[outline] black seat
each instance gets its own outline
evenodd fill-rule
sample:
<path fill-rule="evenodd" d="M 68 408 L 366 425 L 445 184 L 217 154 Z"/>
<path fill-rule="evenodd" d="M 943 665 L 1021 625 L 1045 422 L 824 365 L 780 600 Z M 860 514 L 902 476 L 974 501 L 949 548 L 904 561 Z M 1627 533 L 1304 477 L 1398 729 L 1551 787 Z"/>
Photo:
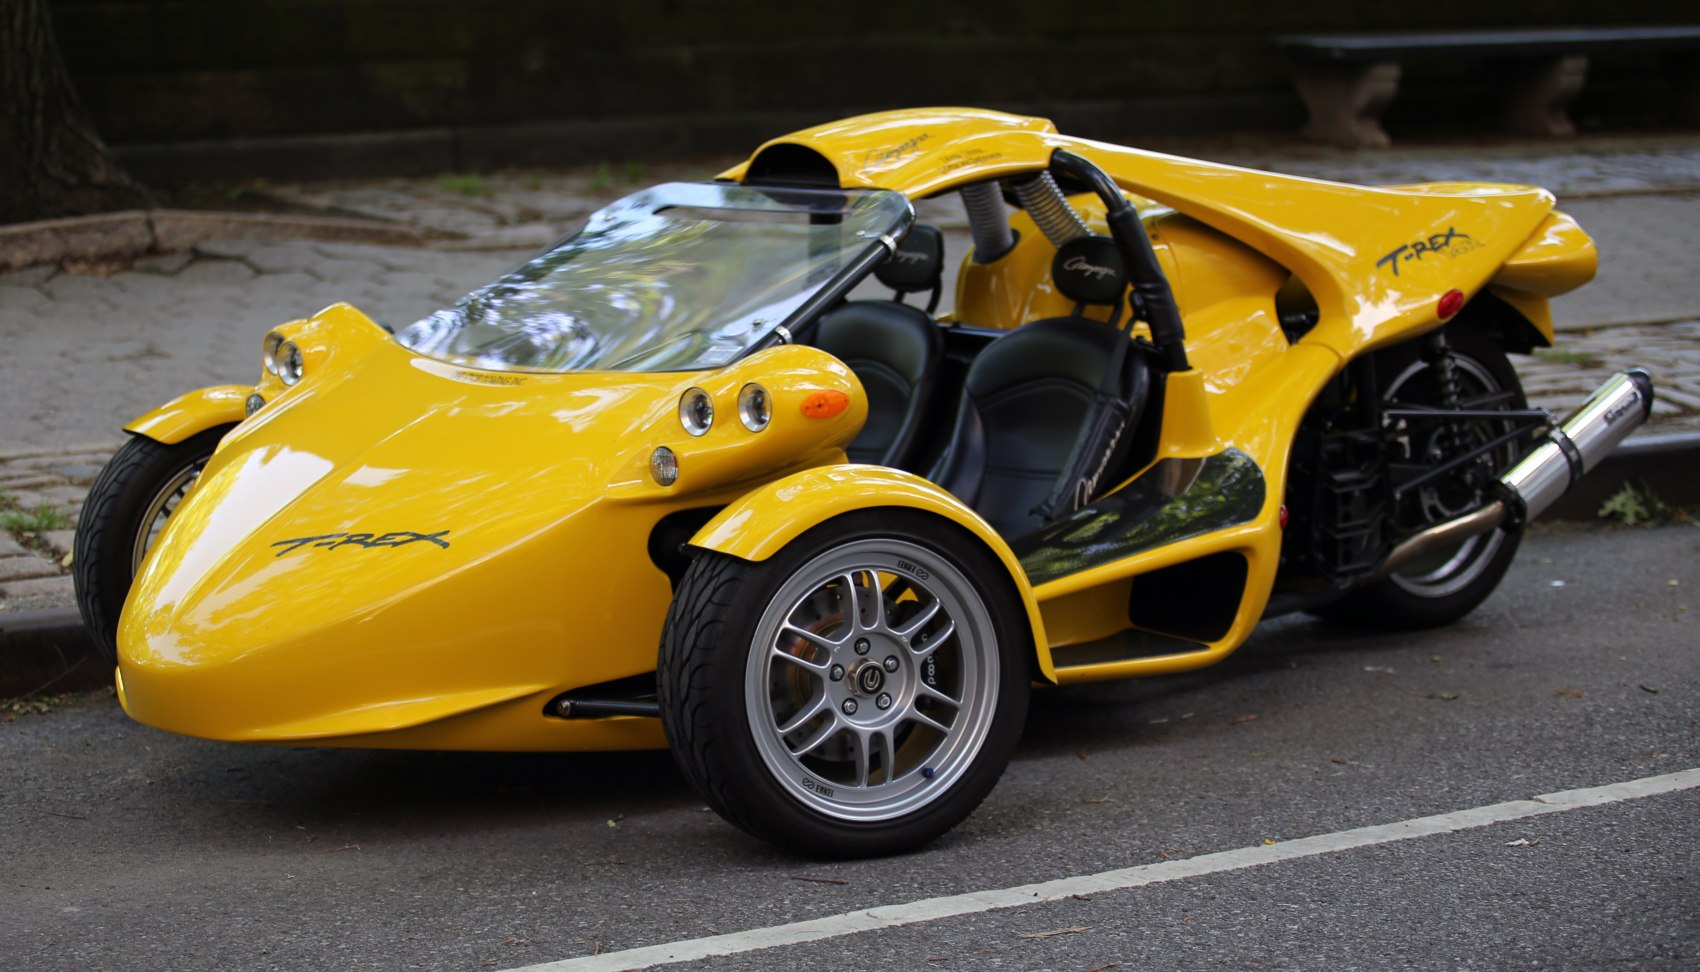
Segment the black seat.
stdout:
<path fill-rule="evenodd" d="M 846 302 L 821 316 L 811 343 L 848 364 L 862 385 L 870 406 L 867 421 L 847 450 L 850 461 L 910 469 L 921 438 L 918 433 L 924 408 L 932 396 L 943 351 L 940 329 L 930 315 L 940 296 L 943 260 L 943 237 L 933 226 L 915 225 L 891 258 L 876 269 L 875 277 L 895 291 L 892 300 L 862 300 Z M 927 311 L 902 302 L 904 295 L 930 289 L 934 293 Z"/>
<path fill-rule="evenodd" d="M 1127 294 L 1126 277 L 1112 241 L 1102 237 L 1082 237 L 1064 244 L 1053 261 L 1053 280 L 1061 293 L 1077 301 L 1075 315 L 1026 324 L 992 342 L 970 365 L 949 446 L 930 477 L 977 511 L 1005 537 L 1018 537 L 1044 524 L 1045 520 L 1036 510 L 1057 485 L 1088 419 L 1118 345 L 1131 339 L 1115 326 L 1081 316 L 1086 305 L 1120 306 Z M 1125 476 L 1152 378 L 1150 361 L 1141 349 L 1129 348 L 1113 388 L 1133 409 L 1100 482 L 1105 488 L 1119 483 Z"/>

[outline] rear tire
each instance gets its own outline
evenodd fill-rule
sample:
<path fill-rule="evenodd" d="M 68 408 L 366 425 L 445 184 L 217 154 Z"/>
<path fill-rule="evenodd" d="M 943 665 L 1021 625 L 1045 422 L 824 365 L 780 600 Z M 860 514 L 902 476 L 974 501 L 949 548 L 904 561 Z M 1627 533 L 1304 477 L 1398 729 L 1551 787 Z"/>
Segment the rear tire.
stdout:
<path fill-rule="evenodd" d="M 1387 578 L 1355 590 L 1315 613 L 1393 631 L 1423 629 L 1453 623 L 1479 606 L 1499 584 L 1515 556 L 1521 537 L 1521 530 L 1501 528 L 1433 556 Z M 1515 464 L 1529 445 L 1521 438 L 1481 458 L 1474 486 L 1453 480 L 1400 498 L 1394 512 L 1396 540 L 1401 540 L 1422 529 L 1477 508 L 1491 498 L 1484 487 Z M 1450 326 L 1444 331 L 1458 377 L 1459 397 L 1466 401 L 1488 395 L 1501 395 L 1499 408 L 1520 409 L 1527 407 L 1520 381 L 1504 351 L 1489 336 L 1468 327 Z M 1437 370 L 1422 354 L 1422 339 L 1380 352 L 1375 363 L 1383 406 L 1442 406 Z M 1435 430 L 1410 429 L 1398 440 L 1403 459 L 1434 458 L 1446 450 L 1437 424 Z M 1477 444 L 1511 431 L 1510 422 L 1475 420 L 1458 424 L 1469 444 Z"/>
<path fill-rule="evenodd" d="M 992 789 L 1015 749 L 1027 712 L 1032 644 L 1018 596 L 1001 562 L 965 531 L 925 513 L 884 510 L 847 514 L 811 530 L 765 561 L 754 563 L 713 552 L 701 553 L 686 571 L 668 615 L 658 661 L 658 699 L 670 746 L 684 774 L 718 813 L 750 834 L 811 856 L 849 858 L 899 853 L 928 843 L 967 817 Z"/>
<path fill-rule="evenodd" d="M 226 424 L 212 428 L 171 446 L 136 434 L 117 451 L 93 483 L 80 515 L 73 540 L 72 573 L 78 607 L 92 641 L 108 661 L 116 662 L 116 634 L 122 608 L 146 550 L 189 489 L 221 439 L 235 426 Z"/>

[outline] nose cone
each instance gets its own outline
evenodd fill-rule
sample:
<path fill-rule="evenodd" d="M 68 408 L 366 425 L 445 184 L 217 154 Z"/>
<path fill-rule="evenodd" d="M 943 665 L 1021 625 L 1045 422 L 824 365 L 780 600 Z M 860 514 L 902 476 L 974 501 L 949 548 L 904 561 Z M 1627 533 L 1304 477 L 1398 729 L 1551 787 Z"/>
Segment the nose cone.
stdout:
<path fill-rule="evenodd" d="M 238 428 L 211 461 L 148 555 L 126 605 L 118 637 L 126 708 L 137 720 L 185 734 L 224 739 L 309 739 L 388 731 L 549 689 L 574 676 L 587 682 L 633 674 L 603 672 L 607 660 L 572 648 L 598 644 L 569 636 L 575 618 L 563 606 L 562 584 L 576 584 L 593 605 L 592 618 L 611 618 L 622 596 L 661 598 L 653 616 L 657 635 L 667 596 L 667 580 L 648 560 L 641 534 L 616 554 L 586 555 L 609 547 L 604 532 L 628 526 L 631 507 L 583 517 L 603 501 L 610 468 L 629 459 L 607 445 L 626 437 L 624 399 L 657 400 L 655 390 L 615 384 L 517 399 L 512 390 L 422 377 L 405 368 L 364 385 L 380 392 L 319 394 Z"/>

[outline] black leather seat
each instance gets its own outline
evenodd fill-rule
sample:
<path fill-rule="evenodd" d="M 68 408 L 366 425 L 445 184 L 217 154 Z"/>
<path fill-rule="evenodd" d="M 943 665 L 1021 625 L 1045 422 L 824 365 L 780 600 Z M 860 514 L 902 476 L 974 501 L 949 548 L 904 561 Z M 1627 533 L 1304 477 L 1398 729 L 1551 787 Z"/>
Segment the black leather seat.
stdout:
<path fill-rule="evenodd" d="M 1005 537 L 1018 537 L 1044 524 L 1044 518 L 1035 511 L 1057 485 L 1088 419 L 1118 345 L 1131 339 L 1114 326 L 1080 316 L 1087 304 L 1119 306 L 1128 294 L 1126 278 L 1112 242 L 1103 237 L 1083 237 L 1063 245 L 1053 262 L 1053 279 L 1060 292 L 1078 302 L 1074 316 L 1028 323 L 992 342 L 970 365 L 949 446 L 930 477 L 977 511 Z M 1115 486 L 1132 470 L 1126 469 L 1152 380 L 1151 363 L 1140 349 L 1129 348 L 1113 390 L 1131 404 L 1132 411 L 1100 482 L 1103 487 Z"/>
<path fill-rule="evenodd" d="M 870 407 L 867 422 L 846 451 L 851 461 L 909 469 L 916 458 L 922 414 L 933 394 L 943 350 L 940 329 L 929 314 L 938 301 L 943 265 L 943 237 L 933 226 L 915 225 L 893 256 L 874 271 L 877 279 L 895 290 L 892 300 L 861 300 L 847 302 L 822 315 L 810 343 L 837 357 L 852 369 L 863 386 Z M 934 295 L 927 311 L 901 302 L 904 295 L 930 289 Z"/>

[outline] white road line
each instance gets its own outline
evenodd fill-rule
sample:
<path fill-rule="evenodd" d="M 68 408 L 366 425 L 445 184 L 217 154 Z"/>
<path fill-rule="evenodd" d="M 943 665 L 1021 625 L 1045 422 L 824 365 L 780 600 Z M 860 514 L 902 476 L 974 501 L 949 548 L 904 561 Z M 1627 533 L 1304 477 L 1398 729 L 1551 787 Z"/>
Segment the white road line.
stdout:
<path fill-rule="evenodd" d="M 1003 889 L 974 892 L 886 906 L 777 926 L 528 966 L 509 972 L 620 972 L 791 945 L 958 916 L 1065 899 L 1077 895 L 1109 892 L 1414 838 L 1450 833 L 1541 815 L 1700 788 L 1700 767 L 1675 773 L 1602 786 L 1558 792 L 1515 801 L 1311 837 Z"/>

